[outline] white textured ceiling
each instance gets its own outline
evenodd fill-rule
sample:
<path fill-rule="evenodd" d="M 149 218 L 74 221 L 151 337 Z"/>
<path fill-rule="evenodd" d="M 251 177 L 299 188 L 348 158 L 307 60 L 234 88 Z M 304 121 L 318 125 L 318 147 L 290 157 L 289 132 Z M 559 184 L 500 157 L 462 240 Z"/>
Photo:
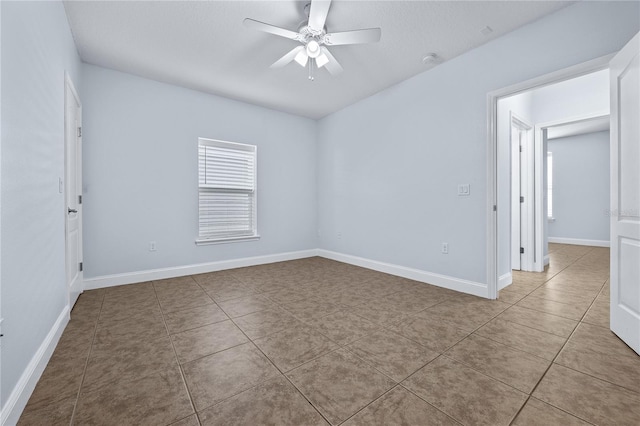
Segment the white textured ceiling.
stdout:
<path fill-rule="evenodd" d="M 333 78 L 325 69 L 317 70 L 315 82 L 308 81 L 308 71 L 293 62 L 282 69 L 269 69 L 272 63 L 298 44 L 293 41 L 243 27 L 243 19 L 248 17 L 295 31 L 304 19 L 304 1 L 185 1 L 162 2 L 136 1 L 66 1 L 65 8 L 82 61 L 153 79 L 316 119 L 324 116 L 428 69 L 421 61 L 427 53 L 434 52 L 443 60 L 448 60 L 505 33 L 559 9 L 570 3 L 555 1 L 333 1 L 326 24 L 328 32 L 377 27 L 382 28 L 382 40 L 374 45 L 331 46 L 331 51 L 344 68 L 342 75 Z M 494 30 L 487 37 L 481 30 L 488 26 Z"/>

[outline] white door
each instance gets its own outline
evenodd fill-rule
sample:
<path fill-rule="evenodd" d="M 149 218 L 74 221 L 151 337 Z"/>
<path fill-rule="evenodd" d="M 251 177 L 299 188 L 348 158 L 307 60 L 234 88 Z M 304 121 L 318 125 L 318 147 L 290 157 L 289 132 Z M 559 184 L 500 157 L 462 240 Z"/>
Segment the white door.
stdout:
<path fill-rule="evenodd" d="M 530 211 L 531 189 L 532 180 L 530 175 L 532 171 L 530 162 L 532 157 L 530 153 L 532 146 L 531 140 L 532 126 L 521 119 L 516 117 L 512 113 L 511 142 L 512 162 L 511 185 L 512 208 L 511 221 L 511 249 L 512 269 L 516 270 L 531 271 L 533 267 L 533 262 L 529 260 L 532 253 L 532 238 L 530 234 L 532 230 L 531 224 L 533 216 Z"/>
<path fill-rule="evenodd" d="M 634 350 L 640 354 L 640 118 L 640 32 L 613 58 L 610 64 L 611 94 L 611 231 L 610 327 L 612 331 Z"/>
<path fill-rule="evenodd" d="M 66 236 L 65 243 L 66 249 L 65 254 L 67 286 L 69 298 L 69 307 L 72 308 L 83 289 L 82 256 L 82 206 L 81 202 L 82 188 L 82 155 L 81 144 L 82 138 L 81 131 L 81 105 L 76 91 L 68 75 L 65 80 L 65 196 Z"/>
<path fill-rule="evenodd" d="M 521 190 L 520 176 L 521 164 L 521 131 L 512 120 L 511 135 L 512 169 L 511 180 L 512 196 L 511 233 L 511 261 L 513 270 L 521 270 L 521 258 L 520 247 L 522 247 L 521 240 L 521 206 L 520 202 Z"/>

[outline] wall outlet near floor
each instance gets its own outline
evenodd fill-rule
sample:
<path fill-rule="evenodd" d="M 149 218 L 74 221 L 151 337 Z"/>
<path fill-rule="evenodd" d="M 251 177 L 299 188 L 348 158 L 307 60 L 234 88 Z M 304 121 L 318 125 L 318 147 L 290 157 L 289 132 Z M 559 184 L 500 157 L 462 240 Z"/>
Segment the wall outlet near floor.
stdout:
<path fill-rule="evenodd" d="M 151 252 L 155 252 L 157 250 L 156 243 L 155 241 L 151 241 L 149 244 L 149 251 Z"/>
<path fill-rule="evenodd" d="M 340 232 L 337 233 L 337 238 L 340 240 L 342 237 L 342 233 Z"/>
<path fill-rule="evenodd" d="M 448 254 L 448 243 L 444 242 L 446 243 L 442 243 L 442 247 L 441 250 L 442 254 Z"/>

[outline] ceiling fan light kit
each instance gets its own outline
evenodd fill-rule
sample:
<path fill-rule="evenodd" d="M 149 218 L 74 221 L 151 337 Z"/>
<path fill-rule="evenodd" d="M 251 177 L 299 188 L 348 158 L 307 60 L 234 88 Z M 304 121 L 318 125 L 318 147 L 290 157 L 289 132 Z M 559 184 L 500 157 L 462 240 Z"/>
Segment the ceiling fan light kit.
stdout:
<path fill-rule="evenodd" d="M 331 0 L 312 0 L 304 9 L 308 14 L 308 20 L 302 24 L 298 32 L 278 27 L 248 18 L 244 19 L 244 26 L 293 40 L 302 44 L 294 48 L 272 64 L 270 68 L 280 68 L 294 61 L 303 67 L 309 66 L 309 80 L 313 81 L 313 67 L 320 68 L 326 68 L 329 73 L 334 76 L 340 74 L 344 69 L 329 51 L 327 46 L 360 44 L 378 42 L 381 37 L 381 28 L 374 28 L 332 33 L 327 33 L 325 26 L 327 16 L 331 4 Z"/>

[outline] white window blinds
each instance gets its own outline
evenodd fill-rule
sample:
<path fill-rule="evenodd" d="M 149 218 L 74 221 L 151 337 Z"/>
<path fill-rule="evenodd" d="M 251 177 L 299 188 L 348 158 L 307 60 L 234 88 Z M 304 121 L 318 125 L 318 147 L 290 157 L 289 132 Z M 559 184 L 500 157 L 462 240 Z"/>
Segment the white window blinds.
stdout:
<path fill-rule="evenodd" d="M 199 241 L 222 240 L 256 236 L 256 146 L 199 138 Z"/>

